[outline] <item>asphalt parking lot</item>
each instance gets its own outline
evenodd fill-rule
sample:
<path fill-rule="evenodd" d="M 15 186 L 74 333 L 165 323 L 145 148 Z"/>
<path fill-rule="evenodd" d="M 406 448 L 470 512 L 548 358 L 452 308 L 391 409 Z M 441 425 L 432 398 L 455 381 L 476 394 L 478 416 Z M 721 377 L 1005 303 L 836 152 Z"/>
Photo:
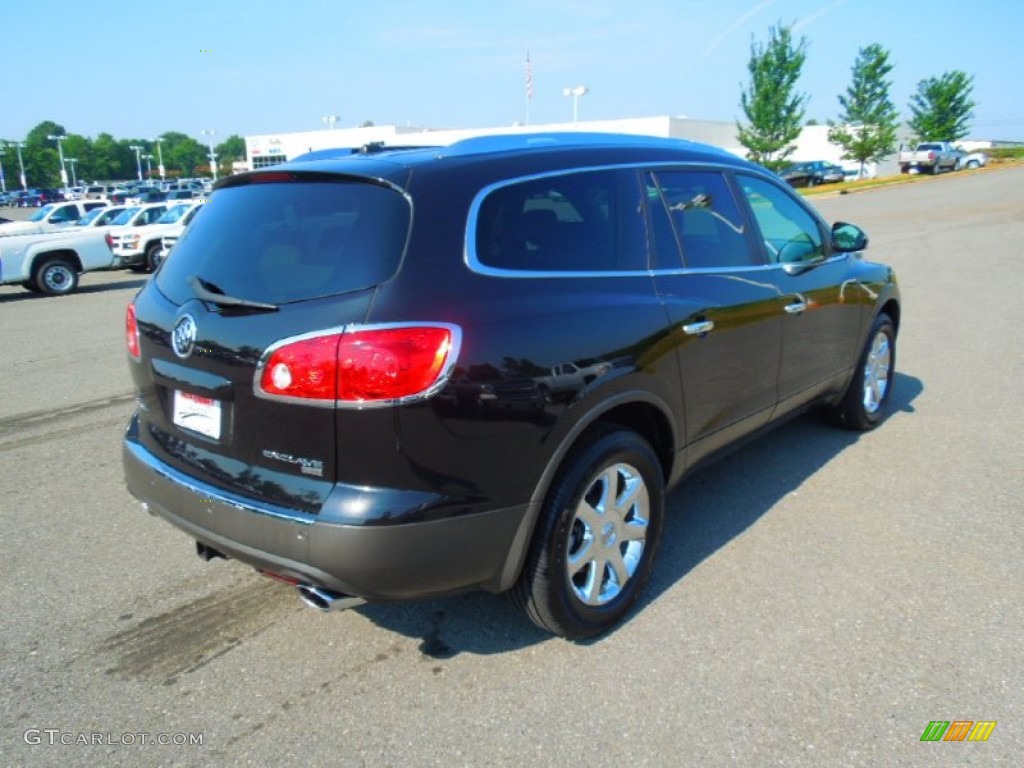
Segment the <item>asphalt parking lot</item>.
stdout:
<path fill-rule="evenodd" d="M 234 563 L 199 561 L 188 538 L 143 512 L 122 487 L 119 440 L 133 407 L 122 339 L 124 306 L 146 278 L 125 271 L 85 275 L 78 293 L 62 298 L 39 297 L 18 287 L 0 287 L 0 510 L 4 524 L 0 672 L 0 764 L 42 766 L 144 765 L 535 766 L 1019 766 L 1024 752 L 1024 522 L 1024 310 L 1018 296 L 1024 275 L 1024 167 L 940 176 L 915 184 L 813 199 L 827 219 L 856 222 L 872 236 L 868 254 L 896 267 L 904 300 L 892 415 L 877 431 L 862 435 L 838 431 L 809 417 L 797 420 L 693 477 L 675 492 L 653 580 L 638 610 L 616 632 L 581 645 L 550 638 L 530 626 L 503 597 L 479 594 L 321 615 L 302 606 L 292 590 Z M 987 742 L 921 742 L 922 732 L 932 720 L 997 721 Z"/>

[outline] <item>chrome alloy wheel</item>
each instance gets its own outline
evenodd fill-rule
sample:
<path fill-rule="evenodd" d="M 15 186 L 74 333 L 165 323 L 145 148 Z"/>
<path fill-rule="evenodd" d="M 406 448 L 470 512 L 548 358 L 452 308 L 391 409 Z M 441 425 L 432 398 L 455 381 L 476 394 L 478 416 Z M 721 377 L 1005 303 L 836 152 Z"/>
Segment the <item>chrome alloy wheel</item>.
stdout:
<path fill-rule="evenodd" d="M 878 331 L 874 338 L 865 363 L 863 381 L 863 403 L 866 413 L 875 414 L 882 407 L 889 385 L 889 376 L 892 360 L 892 354 L 889 338 L 884 332 Z"/>
<path fill-rule="evenodd" d="M 580 500 L 574 515 L 567 544 L 566 570 L 571 589 L 583 603 L 590 606 L 602 606 L 615 599 L 622 591 L 639 566 L 646 543 L 649 519 L 649 500 L 648 489 L 639 470 L 629 464 L 618 463 L 607 467 L 594 478 Z"/>

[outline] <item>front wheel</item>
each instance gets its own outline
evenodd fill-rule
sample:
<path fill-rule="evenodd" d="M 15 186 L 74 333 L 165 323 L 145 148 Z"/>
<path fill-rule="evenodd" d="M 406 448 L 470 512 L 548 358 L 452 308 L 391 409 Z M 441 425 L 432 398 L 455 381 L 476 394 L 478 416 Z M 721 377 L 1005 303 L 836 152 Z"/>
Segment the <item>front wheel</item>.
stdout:
<path fill-rule="evenodd" d="M 662 526 L 664 503 L 664 478 L 657 458 L 647 441 L 631 430 L 614 427 L 598 427 L 589 432 L 571 452 L 556 477 L 540 515 L 523 571 L 513 590 L 513 599 L 538 627 L 569 639 L 583 639 L 603 632 L 621 620 L 636 599 L 650 573 Z"/>
<path fill-rule="evenodd" d="M 895 326 L 889 316 L 883 313 L 875 319 L 848 390 L 835 412 L 841 424 L 851 429 L 862 431 L 873 429 L 884 419 L 890 401 L 892 381 L 895 370 L 896 338 Z"/>
<path fill-rule="evenodd" d="M 154 272 L 159 267 L 161 260 L 161 244 L 157 242 L 150 245 L 145 252 L 145 262 L 147 271 Z"/>
<path fill-rule="evenodd" d="M 50 295 L 65 295 L 74 291 L 78 283 L 78 274 L 76 268 L 67 260 L 60 257 L 55 257 L 47 260 L 40 266 L 36 274 L 36 285 L 42 293 Z"/>

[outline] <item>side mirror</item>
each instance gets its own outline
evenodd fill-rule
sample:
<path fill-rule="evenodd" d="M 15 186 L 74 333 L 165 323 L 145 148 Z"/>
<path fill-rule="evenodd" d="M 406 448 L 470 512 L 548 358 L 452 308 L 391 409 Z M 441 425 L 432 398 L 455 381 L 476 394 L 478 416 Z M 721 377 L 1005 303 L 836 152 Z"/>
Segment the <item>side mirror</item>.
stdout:
<path fill-rule="evenodd" d="M 865 250 L 869 242 L 865 232 L 855 225 L 843 222 L 836 222 L 832 228 L 832 250 L 836 252 L 853 252 Z"/>

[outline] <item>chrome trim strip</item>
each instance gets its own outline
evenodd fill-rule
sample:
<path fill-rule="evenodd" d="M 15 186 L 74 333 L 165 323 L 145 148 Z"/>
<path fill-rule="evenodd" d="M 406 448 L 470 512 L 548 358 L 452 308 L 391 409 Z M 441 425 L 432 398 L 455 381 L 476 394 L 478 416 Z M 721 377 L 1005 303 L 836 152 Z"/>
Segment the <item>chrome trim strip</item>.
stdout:
<path fill-rule="evenodd" d="M 262 515 L 295 523 L 310 525 L 319 520 L 316 515 L 275 505 L 262 503 L 258 505 L 253 502 L 197 480 L 191 476 L 183 473 L 160 460 L 138 442 L 125 439 L 124 448 L 131 453 L 132 458 L 162 479 L 182 486 L 195 495 L 208 501 L 226 505 L 244 512 Z"/>

